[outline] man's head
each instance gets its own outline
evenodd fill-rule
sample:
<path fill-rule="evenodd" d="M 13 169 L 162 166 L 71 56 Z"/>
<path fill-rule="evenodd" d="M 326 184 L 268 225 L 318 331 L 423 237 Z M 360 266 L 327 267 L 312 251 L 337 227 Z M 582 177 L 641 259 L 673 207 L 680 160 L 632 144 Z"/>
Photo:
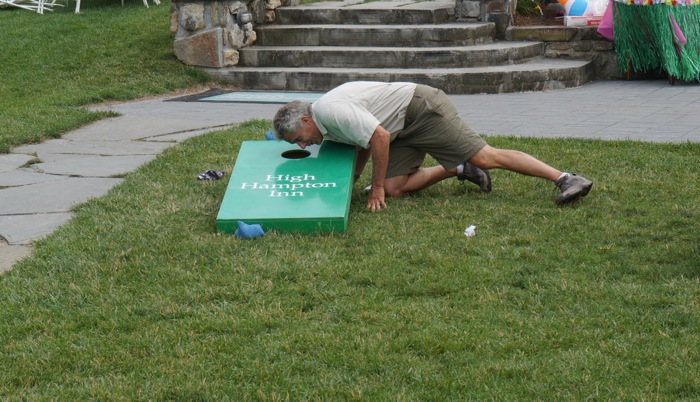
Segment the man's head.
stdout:
<path fill-rule="evenodd" d="M 312 117 L 311 104 L 307 102 L 297 100 L 289 103 L 281 107 L 275 115 L 273 121 L 274 133 L 277 139 L 286 141 L 294 144 L 298 144 L 302 149 L 309 145 L 319 144 L 324 140 Z"/>

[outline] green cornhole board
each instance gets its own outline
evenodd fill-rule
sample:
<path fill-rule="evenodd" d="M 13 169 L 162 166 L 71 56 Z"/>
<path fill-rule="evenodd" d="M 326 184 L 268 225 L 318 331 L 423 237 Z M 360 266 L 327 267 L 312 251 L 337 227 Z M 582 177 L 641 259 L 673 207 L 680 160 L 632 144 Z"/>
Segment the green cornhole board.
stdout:
<path fill-rule="evenodd" d="M 303 150 L 296 145 L 277 141 L 244 141 L 240 150 L 217 216 L 216 227 L 218 232 L 235 233 L 238 220 L 250 224 L 260 224 L 264 231 L 273 230 L 304 232 L 346 232 L 348 215 L 355 168 L 356 152 L 353 146 L 326 141 L 319 145 L 310 146 Z"/>

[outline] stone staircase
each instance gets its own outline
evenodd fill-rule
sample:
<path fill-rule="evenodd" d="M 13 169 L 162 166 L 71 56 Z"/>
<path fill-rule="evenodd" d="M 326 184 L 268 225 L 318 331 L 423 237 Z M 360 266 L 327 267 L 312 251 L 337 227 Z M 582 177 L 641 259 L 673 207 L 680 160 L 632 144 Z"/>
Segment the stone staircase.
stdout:
<path fill-rule="evenodd" d="M 324 2 L 305 6 L 281 7 L 276 10 L 276 24 L 256 26 L 257 41 L 254 46 L 240 49 L 239 66 L 219 69 L 204 68 L 214 79 L 244 89 L 324 92 L 345 82 L 357 80 L 393 81 L 410 81 L 438 87 L 451 94 L 498 93 L 547 90 L 579 86 L 591 79 L 593 68 L 589 60 L 545 59 L 543 42 L 496 41 L 493 23 L 471 22 L 456 22 L 454 16 L 455 1 L 438 0 L 423 2 L 379 2 L 355 4 Z"/>

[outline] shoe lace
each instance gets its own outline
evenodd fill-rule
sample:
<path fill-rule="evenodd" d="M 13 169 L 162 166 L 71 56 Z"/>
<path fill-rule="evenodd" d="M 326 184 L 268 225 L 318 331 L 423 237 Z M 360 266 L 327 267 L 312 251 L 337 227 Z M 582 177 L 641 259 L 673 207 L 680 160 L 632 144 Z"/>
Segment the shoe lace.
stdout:
<path fill-rule="evenodd" d="M 567 189 L 570 181 L 565 179 L 569 178 L 576 175 L 574 174 L 569 174 L 554 182 L 555 186 L 554 192 L 558 189 L 558 190 L 563 192 Z"/>

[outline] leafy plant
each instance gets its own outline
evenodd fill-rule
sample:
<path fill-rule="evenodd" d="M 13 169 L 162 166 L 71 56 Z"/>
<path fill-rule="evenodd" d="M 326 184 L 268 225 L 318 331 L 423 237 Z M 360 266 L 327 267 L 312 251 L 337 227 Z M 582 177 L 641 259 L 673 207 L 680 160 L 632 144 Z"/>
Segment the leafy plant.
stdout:
<path fill-rule="evenodd" d="M 541 8 L 542 6 L 538 0 L 518 0 L 516 4 L 516 13 L 526 15 L 537 15 L 541 14 Z"/>

